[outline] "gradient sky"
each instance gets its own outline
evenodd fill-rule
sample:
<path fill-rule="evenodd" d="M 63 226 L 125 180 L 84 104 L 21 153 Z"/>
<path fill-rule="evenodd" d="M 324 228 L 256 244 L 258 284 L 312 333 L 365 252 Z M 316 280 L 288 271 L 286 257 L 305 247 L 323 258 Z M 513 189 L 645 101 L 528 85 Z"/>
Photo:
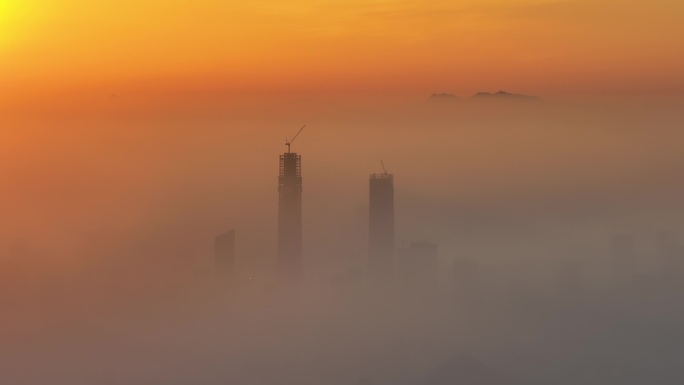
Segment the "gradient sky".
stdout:
<path fill-rule="evenodd" d="M 277 377 L 282 372 L 258 363 L 285 357 L 282 367 L 296 371 L 313 366 L 361 375 L 377 361 L 431 363 L 435 350 L 464 347 L 477 353 L 496 350 L 529 363 L 530 371 L 566 373 L 567 383 L 600 370 L 629 377 L 629 368 L 643 365 L 662 376 L 680 372 L 682 331 L 681 296 L 662 301 L 654 295 L 657 260 L 644 262 L 624 296 L 603 285 L 610 239 L 615 233 L 635 234 L 638 251 L 651 258 L 656 231 L 684 232 L 684 151 L 684 0 L 0 0 L 0 341 L 0 384 L 41 383 L 98 384 L 141 377 L 140 383 L 214 383 L 234 369 Z M 325 298 L 331 279 L 350 268 L 365 268 L 367 261 L 368 173 L 381 171 L 380 159 L 396 177 L 396 246 L 421 239 L 438 243 L 443 272 L 451 276 L 454 258 L 468 256 L 485 268 L 473 280 L 493 294 L 477 304 L 459 292 L 415 307 L 371 296 L 353 312 L 344 311 L 347 295 Z M 323 289 L 310 291 L 317 302 L 296 304 L 306 322 L 287 314 L 273 298 L 277 255 L 278 155 L 303 123 L 308 126 L 291 149 L 302 154 L 304 259 L 306 273 Z M 240 275 L 257 277 L 253 302 L 224 318 L 203 296 L 214 272 L 213 236 L 234 228 L 237 232 L 236 261 Z M 553 296 L 557 264 L 571 258 L 586 266 L 587 281 L 602 289 L 578 293 L 585 303 Z M 449 92 L 461 95 L 500 90 L 542 96 L 544 103 L 507 103 L 491 98 L 427 104 L 430 93 Z M 447 314 L 452 296 L 468 313 Z M 394 304 L 374 316 L 376 303 Z M 627 298 L 644 306 L 621 309 Z M 291 383 L 332 383 L 322 380 Z"/>
<path fill-rule="evenodd" d="M 5 90 L 0 101 L 38 94 L 117 86 L 171 88 L 178 90 L 219 88 L 239 91 L 370 92 L 452 92 L 465 94 L 481 90 L 494 91 L 500 89 L 538 94 L 647 93 L 679 93 L 684 87 L 684 46 L 679 42 L 684 33 L 684 3 L 680 0 L 463 0 L 459 1 L 379 0 L 262 0 L 244 1 L 222 0 L 101 0 L 0 0 L 0 82 Z"/>

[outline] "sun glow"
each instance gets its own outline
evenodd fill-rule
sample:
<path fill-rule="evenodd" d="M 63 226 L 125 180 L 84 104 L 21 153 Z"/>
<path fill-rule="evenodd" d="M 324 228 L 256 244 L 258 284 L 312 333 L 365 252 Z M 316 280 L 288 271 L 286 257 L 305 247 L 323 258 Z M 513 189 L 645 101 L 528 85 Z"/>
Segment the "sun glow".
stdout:
<path fill-rule="evenodd" d="M 258 0 L 0 0 L 0 83 L 6 91 L 0 98 L 19 100 L 18 93 L 38 98 L 55 92 L 78 92 L 87 87 L 173 88 L 182 93 L 191 90 L 215 88 L 261 92 L 402 92 L 420 95 L 441 89 L 466 94 L 485 89 L 506 89 L 538 94 L 591 93 L 628 89 L 650 92 L 665 92 L 684 83 L 684 49 L 671 39 L 684 33 L 684 25 L 679 20 L 684 8 L 682 0 L 654 0 L 650 2 L 628 2 L 617 0 L 472 0 L 427 2 L 420 0 Z"/>
<path fill-rule="evenodd" d="M 17 45 L 29 35 L 34 27 L 40 13 L 42 13 L 37 11 L 35 2 L 28 0 L 0 0 L 0 54 L 10 47 Z"/>

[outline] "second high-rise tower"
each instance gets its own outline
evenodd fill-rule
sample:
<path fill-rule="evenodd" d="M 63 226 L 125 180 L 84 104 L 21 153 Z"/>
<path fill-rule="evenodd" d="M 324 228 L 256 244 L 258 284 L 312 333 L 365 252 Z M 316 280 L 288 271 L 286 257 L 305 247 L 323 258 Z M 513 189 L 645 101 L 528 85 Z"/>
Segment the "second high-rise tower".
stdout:
<path fill-rule="evenodd" d="M 369 254 L 368 265 L 372 280 L 377 281 L 387 280 L 391 278 L 393 270 L 394 260 L 395 233 L 394 224 L 394 175 L 386 172 L 378 174 L 371 174 L 369 180 Z"/>

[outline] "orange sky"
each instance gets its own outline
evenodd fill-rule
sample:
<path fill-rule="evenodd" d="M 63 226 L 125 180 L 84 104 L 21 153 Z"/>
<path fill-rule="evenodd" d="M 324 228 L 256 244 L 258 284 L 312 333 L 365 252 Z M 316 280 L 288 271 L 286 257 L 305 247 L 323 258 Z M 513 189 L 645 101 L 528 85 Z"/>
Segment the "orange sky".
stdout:
<path fill-rule="evenodd" d="M 624 93 L 670 93 L 684 90 L 684 22 L 684 2 L 680 0 L 490 0 L 432 1 L 408 0 L 144 0 L 0 0 L 0 83 L 4 89 L 0 101 L 46 93 L 102 87 L 136 86 L 170 87 L 178 90 L 216 88 L 268 91 L 363 92 L 451 92 L 466 94 L 479 90 L 494 91 L 499 89 L 546 95 L 550 94 L 611 92 Z"/>

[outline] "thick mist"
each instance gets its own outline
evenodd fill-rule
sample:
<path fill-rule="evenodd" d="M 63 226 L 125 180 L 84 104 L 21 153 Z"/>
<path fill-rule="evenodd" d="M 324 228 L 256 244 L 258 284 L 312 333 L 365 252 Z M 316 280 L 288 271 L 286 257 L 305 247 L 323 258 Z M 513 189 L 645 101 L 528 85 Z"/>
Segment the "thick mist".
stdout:
<path fill-rule="evenodd" d="M 224 96 L 218 92 L 177 96 L 112 94 L 73 97 L 50 108 L 27 108 L 2 119 L 0 206 L 4 220 L 0 222 L 0 382 L 10 384 L 355 384 L 364 385 L 513 384 L 678 384 L 684 376 L 682 368 L 684 273 L 684 183 L 681 179 L 684 109 L 680 99 L 566 100 L 510 100 L 466 98 L 375 98 Z M 421 241 L 437 244 L 438 260 L 396 270 L 388 282 L 373 282 L 368 272 L 368 175 L 382 171 L 381 159 L 395 179 L 396 246 L 399 250 Z M 291 149 L 302 155 L 303 195 L 303 278 L 296 287 L 278 285 L 276 261 L 278 155 L 303 123 L 308 125 Z M 227 281 L 216 274 L 213 237 L 233 228 L 236 232 L 236 258 L 232 277 Z"/>

